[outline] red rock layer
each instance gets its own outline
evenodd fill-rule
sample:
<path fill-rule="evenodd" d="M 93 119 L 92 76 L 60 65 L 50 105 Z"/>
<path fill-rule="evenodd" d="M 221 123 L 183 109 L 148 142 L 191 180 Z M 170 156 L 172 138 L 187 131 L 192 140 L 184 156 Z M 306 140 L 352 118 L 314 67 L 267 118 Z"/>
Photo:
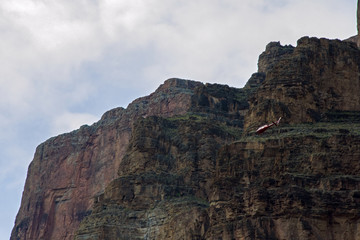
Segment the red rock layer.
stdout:
<path fill-rule="evenodd" d="M 190 106 L 194 88 L 203 84 L 198 82 L 175 79 L 169 79 L 149 96 L 140 98 L 131 103 L 127 109 L 120 108 L 114 109 L 104 114 L 100 121 L 91 126 L 83 126 L 78 130 L 52 138 L 38 146 L 33 160 L 30 165 L 21 204 L 10 239 L 73 239 L 75 231 L 78 227 L 80 222 L 90 212 L 93 202 L 93 198 L 104 191 L 105 187 L 115 178 L 120 164 L 128 145 L 131 134 L 132 123 L 139 118 L 155 115 L 167 117 L 185 113 Z"/>

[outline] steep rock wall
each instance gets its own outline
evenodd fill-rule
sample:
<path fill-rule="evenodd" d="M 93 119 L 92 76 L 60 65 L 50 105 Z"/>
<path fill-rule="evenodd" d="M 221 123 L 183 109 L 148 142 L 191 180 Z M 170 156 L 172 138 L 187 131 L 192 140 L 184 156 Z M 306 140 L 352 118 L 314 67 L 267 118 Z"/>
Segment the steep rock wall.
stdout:
<path fill-rule="evenodd" d="M 33 160 L 29 167 L 28 173 L 21 204 L 10 239 L 73 239 L 75 232 L 83 218 L 91 213 L 94 197 L 102 194 L 109 183 L 118 177 L 117 173 L 127 150 L 134 122 L 154 116 L 170 117 L 182 115 L 194 111 L 201 111 L 213 118 L 227 119 L 228 124 L 237 125 L 242 125 L 243 113 L 248 106 L 245 98 L 240 94 L 235 93 L 233 89 L 226 86 L 208 84 L 206 86 L 199 82 L 177 79 L 169 79 L 154 92 L 148 96 L 140 98 L 134 101 L 125 109 L 119 108 L 108 111 L 102 117 L 100 121 L 91 126 L 83 126 L 78 130 L 52 138 L 40 145 L 37 149 Z M 135 127 L 135 133 L 139 132 Z"/>
<path fill-rule="evenodd" d="M 259 59 L 259 72 L 252 76 L 245 88 L 237 89 L 222 85 L 174 79 L 168 80 L 149 96 L 135 100 L 126 109 L 118 108 L 105 113 L 99 122 L 91 126 L 83 126 L 79 130 L 50 139 L 38 147 L 29 169 L 20 209 L 16 220 L 11 239 L 214 239 L 359 239 L 359 207 L 360 191 L 358 162 L 360 155 L 359 51 L 354 43 L 304 37 L 299 40 L 297 47 L 282 46 L 278 43 L 270 43 Z M 271 129 L 263 135 L 255 136 L 251 130 L 280 116 L 284 117 L 280 127 Z"/>
<path fill-rule="evenodd" d="M 298 40 L 298 46 L 292 49 L 288 46 L 283 47 L 278 44 L 269 44 L 265 52 L 260 56 L 270 58 L 271 65 L 261 64 L 259 60 L 259 71 L 263 71 L 264 76 L 264 80 L 250 100 L 250 108 L 248 113 L 245 118 L 246 128 L 251 131 L 260 124 L 270 122 L 275 120 L 282 116 L 284 122 L 290 123 L 317 122 L 329 111 L 360 111 L 360 50 L 353 43 L 336 40 L 321 39 L 305 37 Z M 272 53 L 285 52 L 284 54 L 274 54 Z"/>
<path fill-rule="evenodd" d="M 166 119 L 152 117 L 139 121 L 134 128 L 134 133 L 127 152 L 119 169 L 119 178 L 110 183 L 103 194 L 96 199 L 93 213 L 82 222 L 75 239 L 199 239 L 203 238 L 208 220 L 206 212 L 208 205 L 207 199 L 212 183 L 212 177 L 214 170 L 216 153 L 223 142 L 233 140 L 234 136 L 224 130 L 222 126 L 217 125 L 205 118 L 193 115 L 188 118 Z"/>
<path fill-rule="evenodd" d="M 298 49 L 288 46 L 284 49 L 277 43 L 268 46 L 267 51 L 260 56 L 259 67 L 264 77 L 263 81 L 252 81 L 241 91 L 216 85 L 202 86 L 195 91 L 192 112 L 179 118 L 145 118 L 135 125 L 130 145 L 119 169 L 119 177 L 110 183 L 103 194 L 95 199 L 93 213 L 85 218 L 77 232 L 76 239 L 143 239 L 355 239 L 359 238 L 359 202 L 360 185 L 358 160 L 360 156 L 360 118 L 358 100 L 352 100 L 350 87 L 340 87 L 327 103 L 322 93 L 335 86 L 333 82 L 345 77 L 345 81 L 358 81 L 358 70 L 352 62 L 358 50 L 352 44 L 305 38 L 299 41 Z M 248 132 L 243 133 L 243 125 L 236 120 L 245 115 L 245 125 L 253 123 L 259 125 L 262 117 L 274 114 L 274 108 L 265 108 L 260 111 L 256 110 L 255 99 L 266 103 L 267 93 L 271 92 L 271 87 L 282 88 L 284 95 L 270 94 L 270 99 L 285 95 L 281 100 L 288 113 L 281 127 L 273 129 L 261 136 L 255 136 Z M 306 106 L 312 106 L 320 117 L 315 120 L 312 115 L 298 120 L 293 115 L 302 114 L 290 104 L 293 97 Z M 304 96 L 301 85 L 283 75 L 283 64 L 292 65 L 294 80 L 309 81 L 313 88 L 308 99 Z M 245 99 L 250 97 L 250 110 L 238 107 L 247 105 L 234 99 Z M 350 64 L 340 71 L 343 62 Z M 348 55 L 348 46 L 354 52 Z M 318 76 L 320 71 L 324 72 L 323 78 Z M 345 107 L 338 102 L 350 104 Z M 294 58 L 302 60 L 294 63 Z M 320 98 L 313 103 L 315 97 Z"/>
<path fill-rule="evenodd" d="M 219 152 L 216 164 L 216 176 L 210 199 L 209 218 L 209 229 L 206 235 L 206 239 L 290 239 L 294 240 L 307 239 L 343 239 L 354 240 L 359 238 L 360 217 L 359 213 L 360 201 L 359 197 L 360 189 L 359 166 L 358 161 L 360 157 L 360 125 L 352 123 L 319 123 L 317 124 L 306 124 L 284 127 L 270 134 L 260 137 L 247 137 L 223 147 Z"/>
<path fill-rule="evenodd" d="M 20 209 L 17 216 L 11 239 L 74 239 L 74 233 L 82 219 L 90 213 L 94 196 L 103 192 L 108 183 L 117 177 L 117 172 L 128 145 L 131 134 L 132 123 L 139 118 L 152 115 L 169 116 L 185 113 L 191 105 L 191 98 L 195 88 L 202 85 L 200 82 L 188 81 L 177 79 L 169 79 L 152 94 L 136 100 L 129 105 L 127 109 L 118 108 L 105 113 L 100 121 L 91 126 L 83 126 L 78 130 L 52 138 L 40 145 L 36 150 L 34 158 L 29 167 L 28 174 L 24 190 Z"/>
<path fill-rule="evenodd" d="M 110 183 L 103 194 L 95 199 L 94 210 L 81 224 L 75 239 L 128 239 L 130 235 L 132 239 L 203 239 L 206 232 L 208 221 L 207 215 L 208 199 L 213 180 L 217 152 L 224 143 L 232 141 L 241 136 L 241 128 L 237 126 L 237 120 L 230 117 L 223 121 L 223 117 L 202 112 L 192 113 L 186 115 L 166 119 L 157 117 L 152 117 L 141 119 L 135 124 L 129 147 L 119 167 L 119 177 Z M 221 109 L 225 106 L 226 95 L 222 96 L 224 103 L 217 106 Z M 208 99 L 208 94 L 209 88 L 202 98 Z M 217 86 L 218 90 L 230 88 Z M 195 104 L 196 108 L 202 104 Z M 209 104 L 203 104 L 206 108 Z M 216 107 L 213 111 L 219 111 Z M 216 96 L 212 95 L 211 100 Z"/>

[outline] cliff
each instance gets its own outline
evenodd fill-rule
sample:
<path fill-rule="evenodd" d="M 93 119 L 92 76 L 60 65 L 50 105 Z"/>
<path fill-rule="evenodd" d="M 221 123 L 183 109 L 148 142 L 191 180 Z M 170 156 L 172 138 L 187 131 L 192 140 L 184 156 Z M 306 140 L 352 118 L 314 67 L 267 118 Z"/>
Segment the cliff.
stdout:
<path fill-rule="evenodd" d="M 91 126 L 84 126 L 77 130 L 48 140 L 37 148 L 34 159 L 30 165 L 20 208 L 10 239 L 251 239 L 359 239 L 360 169 L 358 162 L 360 158 L 360 53 L 355 43 L 305 37 L 299 40 L 296 47 L 270 43 L 259 57 L 258 72 L 253 75 L 244 88 L 239 89 L 217 84 L 203 84 L 199 82 L 176 79 L 169 79 L 152 94 L 134 101 L 126 109 L 118 108 L 105 113 L 100 121 Z M 284 117 L 280 126 L 269 130 L 262 135 L 255 135 L 254 130 L 263 123 L 271 122 L 280 116 Z"/>
<path fill-rule="evenodd" d="M 358 67 L 360 62 L 359 49 L 353 43 L 336 40 L 330 41 L 326 39 L 321 39 L 304 37 L 298 40 L 296 48 L 289 46 L 282 47 L 277 43 L 270 43 L 260 57 L 264 60 L 259 61 L 259 72 L 262 73 L 265 79 L 250 100 L 250 110 L 246 117 L 246 127 L 255 127 L 259 122 L 264 123 L 273 121 L 278 116 L 283 116 L 285 122 L 292 123 L 317 122 L 325 117 L 324 114 L 336 111 L 360 111 L 360 87 Z"/>
<path fill-rule="evenodd" d="M 125 154 L 131 134 L 131 127 L 135 120 L 146 115 L 155 115 L 167 117 L 187 112 L 194 87 L 201 84 L 196 82 L 171 79 L 163 84 L 157 91 L 149 96 L 138 99 L 129 105 L 127 109 L 119 108 L 106 112 L 100 121 L 91 126 L 83 126 L 78 130 L 52 138 L 38 146 L 34 158 L 29 167 L 20 209 L 17 216 L 11 239 L 74 239 L 74 233 L 82 219 L 91 212 L 94 196 L 104 191 L 105 187 L 116 177 L 120 162 Z"/>

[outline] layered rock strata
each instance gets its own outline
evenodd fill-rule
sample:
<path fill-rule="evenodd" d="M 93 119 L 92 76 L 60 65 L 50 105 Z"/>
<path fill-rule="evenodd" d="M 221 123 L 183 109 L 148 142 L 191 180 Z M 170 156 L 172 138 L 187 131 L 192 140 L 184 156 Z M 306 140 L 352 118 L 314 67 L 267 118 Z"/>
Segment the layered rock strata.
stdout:
<path fill-rule="evenodd" d="M 125 109 L 121 108 L 114 109 L 104 114 L 100 121 L 91 126 L 83 126 L 78 130 L 52 138 L 37 147 L 34 158 L 29 167 L 28 174 L 24 190 L 20 209 L 17 216 L 11 239 L 74 239 L 74 233 L 82 219 L 91 212 L 94 196 L 103 192 L 106 186 L 117 176 L 117 172 L 128 145 L 131 134 L 132 123 L 138 118 L 152 115 L 169 116 L 185 113 L 190 106 L 194 88 L 203 84 L 198 82 L 175 79 L 170 79 L 160 86 L 157 91 L 149 96 L 137 99 Z"/>
<path fill-rule="evenodd" d="M 263 54 L 263 59 L 270 58 L 266 63 L 271 63 L 266 65 L 259 61 L 259 73 L 263 73 L 264 79 L 254 95 L 249 100 L 250 106 L 250 110 L 246 117 L 246 128 L 253 129 L 260 123 L 265 123 L 273 121 L 282 116 L 284 121 L 288 123 L 316 122 L 321 120 L 328 111 L 360 111 L 360 77 L 359 72 L 360 60 L 359 51 L 355 44 L 348 42 L 342 42 L 338 40 L 333 40 L 304 37 L 298 40 L 298 44 L 295 48 L 290 46 L 281 46 L 275 43 L 270 43 Z"/>
<path fill-rule="evenodd" d="M 11 239 L 225 239 L 359 239 L 360 173 L 358 162 L 360 158 L 360 115 L 359 50 L 354 43 L 304 37 L 299 40 L 296 47 L 270 43 L 259 57 L 259 69 L 242 90 L 218 84 L 203 84 L 198 82 L 175 79 L 168 80 L 151 95 L 136 100 L 125 109 L 119 108 L 105 113 L 99 122 L 91 126 L 83 126 L 79 130 L 53 138 L 40 145 L 30 166 L 21 204 Z M 280 116 L 284 117 L 280 126 L 269 130 L 260 136 L 254 134 L 254 129 L 263 123 L 270 122 Z"/>
<path fill-rule="evenodd" d="M 210 120 L 197 115 L 191 115 L 186 118 L 182 117 L 169 119 L 154 117 L 143 119 L 136 123 L 128 151 L 123 160 L 119 169 L 119 177 L 107 186 L 104 194 L 97 197 L 92 214 L 83 221 L 77 233 L 76 239 L 190 239 L 202 239 L 208 227 L 208 220 L 207 210 L 209 206 L 208 199 L 213 180 L 216 153 L 222 144 L 235 139 L 236 132 L 232 133 L 228 129 L 237 129 Z"/>
<path fill-rule="evenodd" d="M 33 160 L 29 167 L 28 174 L 23 194 L 21 206 L 16 219 L 12 234 L 10 239 L 73 239 L 75 232 L 83 218 L 91 213 L 94 197 L 104 192 L 106 186 L 117 177 L 117 173 L 127 149 L 132 132 L 133 123 L 140 119 L 156 116 L 168 117 L 182 115 L 190 111 L 203 111 L 212 116 L 221 119 L 228 119 L 238 125 L 243 113 L 243 108 L 248 106 L 244 98 L 237 99 L 230 94 L 226 98 L 219 95 L 233 91 L 228 86 L 204 85 L 199 82 L 176 79 L 169 79 L 153 93 L 146 97 L 139 98 L 133 102 L 125 109 L 119 108 L 108 111 L 102 117 L 100 121 L 91 126 L 83 126 L 78 130 L 52 138 L 40 145 L 37 149 Z M 226 113 L 223 109 L 229 109 Z"/>
<path fill-rule="evenodd" d="M 290 239 L 294 240 L 303 239 L 345 239 L 352 240 L 359 239 L 360 208 L 360 170 L 358 162 L 360 158 L 360 125 L 351 123 L 343 124 L 316 123 L 318 124 L 301 124 L 294 127 L 284 127 L 266 136 L 254 138 L 245 138 L 223 147 L 219 152 L 216 165 L 216 180 L 212 186 L 212 194 L 209 199 L 209 228 L 204 239 Z"/>
<path fill-rule="evenodd" d="M 356 62 L 342 71 L 336 66 L 343 61 L 356 61 L 356 47 L 352 44 L 322 39 L 302 38 L 296 48 L 271 42 L 259 59 L 259 73 L 254 75 L 244 89 L 239 90 L 221 87 L 228 92 L 221 95 L 220 85 L 204 86 L 192 109 L 198 109 L 184 116 L 173 118 L 148 118 L 135 125 L 129 148 L 119 169 L 119 177 L 110 184 L 103 194 L 95 198 L 94 211 L 82 223 L 77 233 L 76 239 L 141 239 L 358 239 L 360 192 L 358 159 L 360 159 L 360 114 L 358 100 L 350 101 L 349 87 L 340 87 L 329 106 L 317 103 L 315 112 L 319 114 L 319 119 L 290 117 L 302 113 L 288 100 L 296 97 L 300 85 L 305 81 L 315 89 L 310 93 L 322 99 L 322 92 L 340 81 L 340 77 L 348 76 L 347 80 L 357 86 L 359 71 Z M 255 100 L 264 101 L 271 97 L 274 101 L 281 102 L 287 114 L 283 126 L 256 137 L 247 128 L 243 135 L 241 112 L 245 113 L 245 125 L 250 126 L 252 122 L 259 124 L 265 116 L 275 115 L 272 107 L 259 110 Z M 312 67 L 314 62 L 323 68 L 328 84 L 323 84 L 324 75 L 319 75 Z M 272 93 L 271 85 L 282 89 L 288 99 Z M 315 106 L 300 94 L 298 100 L 301 106 Z M 294 76 L 295 80 L 279 79 L 285 75 L 285 66 Z M 241 101 L 233 105 L 233 99 L 240 99 L 249 98 L 250 106 Z M 299 58 L 293 56 L 301 49 L 302 55 L 299 59 L 305 59 L 297 66 Z M 223 101 L 213 101 L 210 94 L 222 97 Z M 237 113 L 241 120 L 237 123 L 230 112 Z M 242 106 L 242 110 L 231 111 L 231 106 Z M 262 80 L 252 81 L 260 75 Z M 339 100 L 343 105 L 335 105 Z M 217 107 L 211 105 L 216 102 Z"/>

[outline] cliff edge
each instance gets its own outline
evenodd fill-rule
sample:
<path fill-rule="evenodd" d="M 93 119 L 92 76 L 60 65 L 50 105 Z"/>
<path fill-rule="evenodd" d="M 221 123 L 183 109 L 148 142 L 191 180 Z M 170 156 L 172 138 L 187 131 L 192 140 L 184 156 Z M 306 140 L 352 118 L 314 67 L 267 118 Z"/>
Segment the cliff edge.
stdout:
<path fill-rule="evenodd" d="M 126 109 L 120 108 L 111 110 L 103 115 L 100 121 L 91 126 L 83 126 L 78 130 L 52 138 L 39 146 L 30 165 L 19 212 L 10 239 L 270 239 L 359 239 L 360 203 L 360 169 L 358 163 L 360 156 L 360 53 L 355 43 L 342 41 L 304 37 L 299 40 L 296 47 L 270 43 L 259 57 L 258 72 L 253 74 L 244 88 L 239 89 L 217 84 L 203 84 L 199 82 L 179 79 L 169 79 L 152 94 L 134 101 Z M 270 129 L 262 135 L 255 135 L 255 128 L 280 117 L 284 117 L 279 127 Z"/>

